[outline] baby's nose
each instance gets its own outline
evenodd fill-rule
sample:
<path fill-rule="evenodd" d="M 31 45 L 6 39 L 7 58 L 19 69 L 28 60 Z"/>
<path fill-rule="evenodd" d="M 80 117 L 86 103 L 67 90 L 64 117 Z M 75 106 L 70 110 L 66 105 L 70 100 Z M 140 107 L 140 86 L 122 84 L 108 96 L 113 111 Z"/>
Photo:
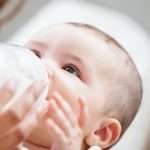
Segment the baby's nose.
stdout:
<path fill-rule="evenodd" d="M 49 88 L 47 98 L 47 100 L 49 100 L 51 96 L 53 90 L 54 84 L 54 72 L 56 69 L 56 65 L 52 60 L 46 59 L 41 59 L 42 64 L 44 64 L 48 77 L 49 81 Z"/>
<path fill-rule="evenodd" d="M 52 79 L 54 74 L 54 70 L 55 70 L 57 66 L 56 65 L 52 60 L 46 59 L 41 59 L 42 63 L 43 63 L 48 74 L 48 77 Z"/>

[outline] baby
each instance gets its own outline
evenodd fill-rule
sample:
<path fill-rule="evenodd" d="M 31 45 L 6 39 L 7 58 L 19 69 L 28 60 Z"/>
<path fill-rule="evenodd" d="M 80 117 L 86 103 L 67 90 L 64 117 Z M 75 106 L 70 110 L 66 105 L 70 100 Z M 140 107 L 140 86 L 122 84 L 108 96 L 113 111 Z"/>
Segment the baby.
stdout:
<path fill-rule="evenodd" d="M 28 88 L 24 95 L 18 99 L 22 101 L 27 105 L 26 100 L 31 103 L 32 100 L 29 97 L 35 100 L 39 97 L 44 100 L 42 102 L 38 100 L 36 105 L 32 108 L 35 112 L 33 116 L 37 116 L 37 106 L 42 105 L 44 101 L 48 102 L 48 108 L 45 114 L 37 124 L 29 120 L 37 120 L 35 119 L 25 119 L 26 124 L 32 124 L 33 131 L 24 142 L 24 147 L 34 150 L 86 150 L 90 147 L 94 146 L 98 146 L 102 149 L 108 149 L 118 142 L 134 118 L 140 105 L 142 97 L 142 84 L 140 76 L 132 60 L 126 51 L 112 38 L 103 32 L 90 25 L 79 23 L 66 23 L 53 26 L 46 27 L 33 36 L 31 40 L 26 43 L 25 47 L 31 50 L 33 53 L 23 51 L 19 51 L 19 55 L 15 55 L 18 61 L 18 66 L 22 68 L 19 64 L 26 63 L 26 70 L 19 70 L 18 74 L 14 74 L 21 80 L 26 79 L 25 85 L 31 81 L 43 80 L 44 85 L 49 85 L 48 92 L 46 86 L 41 97 L 41 90 L 34 90 L 35 93 L 33 97 L 28 94 L 34 88 Z M 18 104 L 16 99 L 15 107 L 19 108 Z M 1 72 L 11 71 L 10 68 Z M 4 128 L 3 132 L 8 130 L 6 126 Z M 2 132 L 1 133 L 0 138 L 2 142 Z M 30 59 L 32 63 L 27 61 Z M 49 80 L 47 78 L 47 71 Z M 24 72 L 26 76 L 24 78 Z"/>
<path fill-rule="evenodd" d="M 121 46 L 112 38 L 108 35 L 92 26 L 80 23 L 66 23 L 58 25 L 50 26 L 43 29 L 35 35 L 33 37 L 25 46 L 33 51 L 41 60 L 52 74 L 48 76 L 52 83 L 48 93 L 47 99 L 49 100 L 50 108 L 48 113 L 49 117 L 45 125 L 45 121 L 41 122 L 38 127 L 34 130 L 25 143 L 26 146 L 32 149 L 47 149 L 51 146 L 53 150 L 84 150 L 91 146 L 96 145 L 103 149 L 107 149 L 113 146 L 123 135 L 134 118 L 140 105 L 142 97 L 142 84 L 140 76 L 131 58 L 122 46 Z"/>

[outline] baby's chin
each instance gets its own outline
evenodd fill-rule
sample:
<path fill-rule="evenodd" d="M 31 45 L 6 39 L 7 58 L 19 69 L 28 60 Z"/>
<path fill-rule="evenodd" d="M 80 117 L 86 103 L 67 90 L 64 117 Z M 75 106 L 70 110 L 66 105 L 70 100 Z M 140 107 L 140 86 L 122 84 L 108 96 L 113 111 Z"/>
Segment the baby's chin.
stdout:
<path fill-rule="evenodd" d="M 52 144 L 52 142 L 47 130 L 47 127 L 44 125 L 39 125 L 41 126 L 37 127 L 27 139 L 26 142 L 31 144 L 32 145 L 33 145 L 45 148 L 50 148 Z"/>

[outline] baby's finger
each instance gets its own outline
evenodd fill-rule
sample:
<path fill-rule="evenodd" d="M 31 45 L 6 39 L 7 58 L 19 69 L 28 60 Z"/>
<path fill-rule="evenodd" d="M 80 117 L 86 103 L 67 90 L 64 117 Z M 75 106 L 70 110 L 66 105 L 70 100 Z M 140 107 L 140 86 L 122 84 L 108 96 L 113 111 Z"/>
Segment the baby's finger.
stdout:
<path fill-rule="evenodd" d="M 23 93 L 17 93 L 14 97 L 0 112 L 0 130 L 1 136 L 7 132 L 10 129 L 18 124 L 25 116 L 29 111 L 35 101 L 42 95 L 43 98 L 44 100 L 46 94 L 45 87 L 41 84 L 42 87 L 41 88 L 38 94 L 41 94 L 41 95 L 36 95 L 34 90 L 35 84 L 37 87 L 37 83 L 33 83 L 25 89 L 26 90 L 21 92 Z M 41 93 L 42 91 L 42 94 Z"/>
<path fill-rule="evenodd" d="M 55 121 L 56 124 L 62 129 L 66 136 L 70 136 L 71 134 L 71 132 L 73 128 L 71 126 L 70 121 L 68 121 L 68 120 L 64 114 L 64 113 L 58 106 L 55 100 L 53 99 L 51 99 L 49 103 L 50 106 L 48 114 L 49 114 L 49 118 L 50 118 Z"/>
<path fill-rule="evenodd" d="M 80 111 L 79 115 L 80 113 L 79 120 L 79 124 L 81 128 L 84 127 L 84 126 L 86 123 L 88 119 L 88 108 L 86 103 L 83 97 L 79 97 Z"/>
<path fill-rule="evenodd" d="M 48 126 L 48 131 L 51 138 L 52 139 L 53 139 L 55 143 L 56 140 L 59 144 L 62 143 L 66 143 L 67 139 L 67 138 L 63 131 L 52 119 L 48 119 L 46 122 L 47 128 Z"/>
<path fill-rule="evenodd" d="M 57 104 L 61 109 L 64 113 L 67 118 L 70 122 L 73 127 L 77 124 L 77 120 L 75 115 L 71 108 L 71 106 L 66 102 L 68 101 L 64 99 L 58 92 L 54 92 L 52 96 L 53 99 L 55 99 Z"/>

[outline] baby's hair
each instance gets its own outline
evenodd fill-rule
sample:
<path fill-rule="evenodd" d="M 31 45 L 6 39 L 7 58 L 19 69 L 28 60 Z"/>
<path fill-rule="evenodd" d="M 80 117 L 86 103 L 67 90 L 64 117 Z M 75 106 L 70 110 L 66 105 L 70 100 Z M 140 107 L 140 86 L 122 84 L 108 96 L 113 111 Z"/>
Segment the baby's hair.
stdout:
<path fill-rule="evenodd" d="M 120 122 L 122 126 L 122 132 L 121 137 L 131 123 L 135 116 L 138 110 L 141 103 L 143 90 L 142 85 L 142 81 L 139 73 L 133 61 L 127 51 L 113 38 L 99 29 L 91 25 L 83 23 L 71 22 L 66 23 L 66 24 L 82 29 L 87 32 L 91 33 L 95 36 L 102 39 L 109 45 L 110 45 L 112 50 L 118 53 L 119 51 L 119 56 L 123 55 L 125 59 L 124 58 L 125 69 L 126 69 L 128 73 L 127 76 L 127 81 L 130 83 L 123 82 L 123 83 L 125 87 L 127 83 L 127 87 L 126 87 L 129 94 L 128 95 L 125 102 L 124 101 L 119 105 L 117 106 L 120 108 L 114 108 L 119 110 L 120 116 L 116 116 L 119 118 L 117 118 Z M 105 113 L 105 114 L 110 115 L 112 114 L 112 107 L 109 107 Z M 120 102 L 121 101 L 122 95 L 118 92 L 116 92 L 116 97 L 114 98 L 119 98 Z M 115 114 L 114 116 L 110 116 L 116 118 Z M 111 46 L 112 45 L 115 47 L 115 49 Z M 129 76 L 133 75 L 132 76 L 132 77 Z"/>

